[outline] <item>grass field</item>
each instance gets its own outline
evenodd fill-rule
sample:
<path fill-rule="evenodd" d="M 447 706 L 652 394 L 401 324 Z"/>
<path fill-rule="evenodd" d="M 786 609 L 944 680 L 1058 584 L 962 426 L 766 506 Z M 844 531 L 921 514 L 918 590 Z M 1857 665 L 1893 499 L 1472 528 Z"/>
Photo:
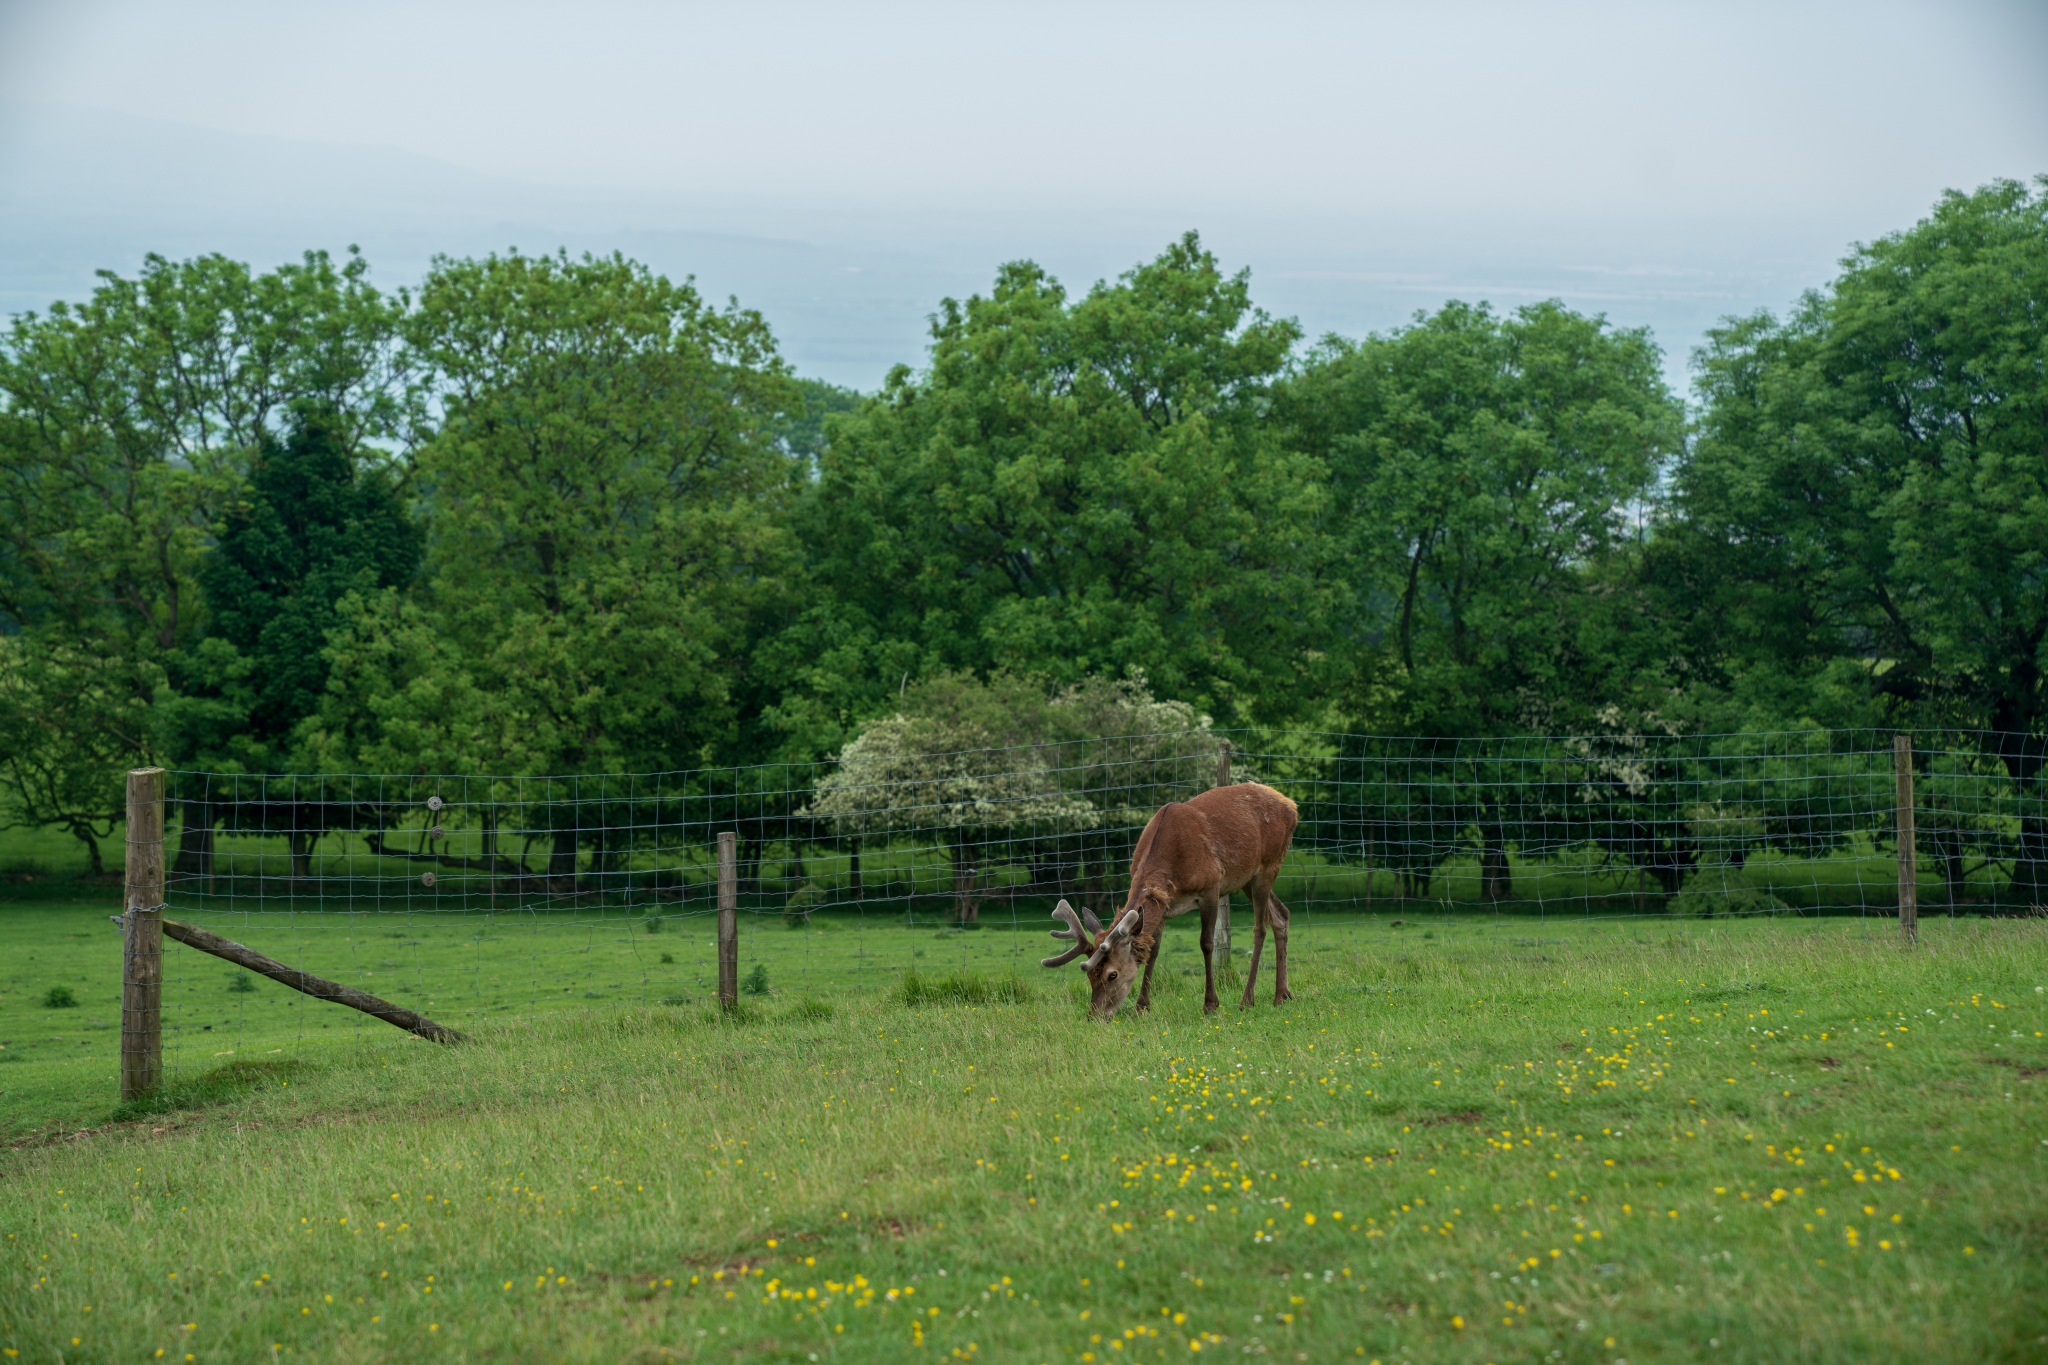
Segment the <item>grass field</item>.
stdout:
<path fill-rule="evenodd" d="M 1930 922 L 1915 952 L 1842 920 L 1604 926 L 1548 931 L 1444 922 L 1327 924 L 1297 937 L 1296 1001 L 1204 1019 L 1187 944 L 1173 943 L 1153 1014 L 1088 1025 L 1067 972 L 1025 975 L 1025 1003 L 906 1007 L 876 982 L 773 990 L 731 1022 L 702 1006 L 609 1005 L 549 986 L 519 1019 L 472 1013 L 472 1042 L 448 1049 L 323 1019 L 204 970 L 244 1027 L 230 1057 L 192 1057 L 152 1112 L 113 1113 L 111 1031 L 0 1062 L 0 1106 L 19 1121 L 0 1177 L 0 1348 L 27 1360 L 957 1360 L 1097 1362 L 1250 1355 L 1297 1361 L 2037 1360 L 2048 1354 L 2048 924 L 2018 921 Z M 0 1034 L 116 1016 L 89 964 L 119 959 L 104 905 L 10 907 L 10 976 Z M 896 961 L 931 976 L 1043 951 L 1036 929 L 938 937 L 898 928 Z M 74 966 L 80 1007 L 52 1010 L 23 999 Z"/>
<path fill-rule="evenodd" d="M 375 993 L 462 1031 L 623 1006 L 702 1007 L 716 998 L 715 928 L 710 916 L 688 906 L 621 911 L 587 903 L 463 911 L 362 899 L 291 910 L 285 898 L 212 898 L 173 907 L 171 916 L 199 923 L 298 968 Z M 121 938 L 108 916 L 119 890 L 81 887 L 70 899 L 0 903 L 11 951 L 0 965 L 0 1136 L 90 1123 L 117 1088 Z M 1296 899 L 1291 951 L 1297 972 L 1373 957 L 1392 964 L 1414 957 L 1543 973 L 1557 950 L 1678 951 L 1696 942 L 1890 938 L 1896 928 L 1878 916 L 1706 918 L 1655 914 L 1494 913 L 1427 902 L 1395 902 L 1368 914 L 1352 902 L 1310 901 L 1303 886 Z M 1037 961 L 1059 946 L 1049 939 L 1050 899 L 985 907 L 985 922 L 970 932 L 946 922 L 946 899 L 878 901 L 865 913 L 825 910 L 795 928 L 786 925 L 774 897 L 761 896 L 742 921 L 741 975 L 771 1003 L 814 994 L 834 1000 L 888 989 L 906 973 L 1044 976 Z M 215 958 L 167 941 L 163 988 L 166 1068 L 177 1079 L 239 1059 L 321 1060 L 387 1040 L 388 1025 L 317 1001 Z M 1199 993 L 1202 967 L 1194 915 L 1169 922 L 1154 992 L 1165 999 Z M 1249 955 L 1250 914 L 1240 897 L 1233 914 L 1238 961 Z M 76 1006 L 54 1009 L 45 1003 L 53 987 L 69 991 Z"/>

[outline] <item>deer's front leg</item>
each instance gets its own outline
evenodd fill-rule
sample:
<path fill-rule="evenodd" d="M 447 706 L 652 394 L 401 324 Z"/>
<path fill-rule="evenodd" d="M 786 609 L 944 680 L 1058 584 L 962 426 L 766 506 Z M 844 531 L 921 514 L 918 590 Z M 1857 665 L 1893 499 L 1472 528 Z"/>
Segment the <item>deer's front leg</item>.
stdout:
<path fill-rule="evenodd" d="M 1156 962 L 1163 947 L 1163 924 L 1160 933 L 1155 936 L 1145 960 L 1144 971 L 1138 998 L 1135 1007 L 1136 1013 L 1143 1014 L 1150 1011 L 1149 991 Z"/>
<path fill-rule="evenodd" d="M 1216 988 L 1213 953 L 1216 931 L 1220 917 L 1228 903 L 1223 897 L 1213 892 L 1203 898 L 1201 905 L 1200 942 L 1205 968 L 1205 985 L 1204 1014 L 1216 1014 L 1221 1007 Z"/>

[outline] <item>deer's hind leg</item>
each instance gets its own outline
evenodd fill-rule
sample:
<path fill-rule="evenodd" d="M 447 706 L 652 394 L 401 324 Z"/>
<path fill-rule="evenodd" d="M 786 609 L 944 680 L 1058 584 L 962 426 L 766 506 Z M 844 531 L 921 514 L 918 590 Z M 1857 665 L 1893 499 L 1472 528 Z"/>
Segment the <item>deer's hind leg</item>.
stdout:
<path fill-rule="evenodd" d="M 1275 944 L 1275 982 L 1274 1001 L 1276 1005 L 1293 997 L 1288 984 L 1288 957 L 1287 953 L 1290 910 L 1272 891 L 1269 880 L 1265 895 L 1270 907 L 1269 916 L 1273 929 Z"/>
<path fill-rule="evenodd" d="M 1254 923 L 1252 948 L 1246 971 L 1246 977 L 1239 1009 L 1250 1009 L 1253 1004 L 1253 994 L 1268 925 L 1269 912 L 1266 897 L 1258 893 L 1255 886 L 1250 888 L 1254 912 Z"/>

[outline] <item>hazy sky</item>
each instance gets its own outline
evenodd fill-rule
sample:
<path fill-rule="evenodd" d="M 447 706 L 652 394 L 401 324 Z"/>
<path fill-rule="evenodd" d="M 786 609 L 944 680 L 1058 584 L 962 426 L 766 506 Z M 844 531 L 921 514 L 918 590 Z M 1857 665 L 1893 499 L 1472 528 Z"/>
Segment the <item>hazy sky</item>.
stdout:
<path fill-rule="evenodd" d="M 766 310 L 800 370 L 869 387 L 893 360 L 919 360 L 923 319 L 941 295 L 983 288 L 998 261 L 1032 255 L 1080 290 L 1198 227 L 1231 267 L 1251 266 L 1256 299 L 1317 331 L 1382 329 L 1454 295 L 1513 306 L 1548 295 L 1656 331 L 1679 372 L 1702 327 L 1825 281 L 1850 243 L 1909 225 L 1946 189 L 2048 170 L 2048 3 L 1286 4 L 442 4 L 65 3 L 0 5 L 0 307 L 16 310 L 83 293 L 100 265 L 132 272 L 145 249 L 180 255 L 216 248 L 271 264 L 304 248 L 362 242 L 388 284 L 415 279 L 433 251 L 621 249 Z"/>

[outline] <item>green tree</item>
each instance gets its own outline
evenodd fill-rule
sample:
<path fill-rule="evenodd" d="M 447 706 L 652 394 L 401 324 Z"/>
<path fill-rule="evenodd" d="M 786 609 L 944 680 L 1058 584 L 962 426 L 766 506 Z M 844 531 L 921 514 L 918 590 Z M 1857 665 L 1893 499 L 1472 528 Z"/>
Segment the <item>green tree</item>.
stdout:
<path fill-rule="evenodd" d="M 787 453 L 799 460 L 807 473 L 815 471 L 828 444 L 827 423 L 835 415 L 850 414 L 858 410 L 863 400 L 857 391 L 814 379 L 792 378 L 795 394 L 789 409 L 775 425 L 775 437 Z"/>
<path fill-rule="evenodd" d="M 241 499 L 229 507 L 201 574 L 208 610 L 207 635 L 172 658 L 173 693 L 159 700 L 165 714 L 157 729 L 176 735 L 168 746 L 186 761 L 218 771 L 286 771 L 292 762 L 291 740 L 297 725 L 316 712 L 328 679 L 327 636 L 342 623 L 337 604 L 345 594 L 404 586 L 413 578 L 420 556 L 419 533 L 404 513 L 392 481 L 380 467 L 360 468 L 347 452 L 334 414 L 312 409 L 295 416 L 285 440 L 264 432 Z"/>
<path fill-rule="evenodd" d="M 1119 681 L 1092 678 L 1054 689 L 1041 677 L 1002 673 L 985 680 L 961 673 L 942 673 L 905 690 L 894 713 L 869 719 L 838 755 L 835 768 L 819 780 L 807 815 L 827 822 L 837 835 L 856 841 L 907 835 L 935 838 L 946 844 L 954 871 L 956 918 L 974 921 L 983 877 L 997 865 L 1025 864 L 1034 889 L 1074 884 L 1105 915 L 1140 829 L 1160 805 L 1204 791 L 1216 778 L 1219 741 L 1207 717 L 1185 702 L 1155 700 L 1142 673 Z"/>
<path fill-rule="evenodd" d="M 2048 900 L 2048 468 L 2048 177 L 2030 187 L 2012 180 L 1945 197 L 1922 223 L 1854 251 L 1829 289 L 1808 295 L 1783 322 L 1763 313 L 1719 328 L 1695 358 L 1705 409 L 1697 442 L 1677 477 L 1683 551 L 1697 557 L 1721 586 L 1716 604 L 1731 623 L 1723 645 L 1740 656 L 1738 674 L 1804 679 L 1810 696 L 1850 684 L 1892 723 L 1954 725 L 1989 731 L 1985 741 L 2019 789 L 2020 834 L 2012 863 L 2015 895 L 2034 902 Z"/>
<path fill-rule="evenodd" d="M 93 874 L 104 872 L 101 844 L 124 814 L 123 770 L 148 753 L 149 706 L 122 660 L 96 657 L 48 640 L 0 634 L 0 827 L 56 827 L 81 840 Z"/>
<path fill-rule="evenodd" d="M 1680 449 L 1682 414 L 1660 378 L 1660 354 L 1645 330 L 1617 330 L 1551 302 L 1499 317 L 1486 307 L 1453 302 L 1402 331 L 1353 342 L 1330 338 L 1288 388 L 1283 409 L 1308 447 L 1328 460 L 1344 555 L 1346 645 L 1359 665 L 1353 686 L 1412 733 L 1452 736 L 1525 732 L 1586 696 L 1587 630 L 1598 619 L 1590 572 L 1629 543 L 1631 508 L 1651 492 L 1661 466 Z"/>
<path fill-rule="evenodd" d="M 1295 715 L 1323 612 L 1317 573 L 1322 544 L 1320 464 L 1289 449 L 1267 415 L 1269 391 L 1299 333 L 1251 307 L 1247 275 L 1226 276 L 1192 233 L 1155 260 L 1071 303 L 1062 287 L 1030 262 L 1004 266 L 989 296 L 945 302 L 934 320 L 929 368 L 919 374 L 899 366 L 876 399 L 828 424 L 832 437 L 800 523 L 819 585 L 832 596 L 796 626 L 807 665 L 782 708 L 783 723 L 799 728 L 822 714 L 821 735 L 880 710 L 908 676 L 951 670 L 1033 672 L 1060 683 L 1142 667 L 1163 690 L 1223 714 Z"/>
<path fill-rule="evenodd" d="M 1551 732 L 1585 718 L 1616 691 L 1642 691 L 1641 649 L 1603 576 L 1629 544 L 1629 510 L 1649 495 L 1661 467 L 1679 448 L 1683 418 L 1660 378 L 1660 354 L 1645 330 L 1617 330 L 1551 302 L 1501 317 L 1485 306 L 1454 302 L 1393 334 L 1325 342 L 1283 391 L 1279 411 L 1330 469 L 1345 603 L 1330 647 L 1348 681 L 1352 721 L 1441 741 L 1400 759 L 1382 787 L 1392 804 L 1366 821 L 1375 852 L 1412 887 L 1422 887 L 1455 847 L 1454 829 L 1477 833 L 1488 895 L 1509 896 L 1507 849 L 1541 819 L 1540 805 L 1517 781 L 1528 765 L 1482 758 L 1493 750 L 1461 750 L 1459 738 Z"/>
<path fill-rule="evenodd" d="M 262 275 L 218 255 L 177 263 L 151 256 L 136 279 L 105 272 L 89 300 L 15 318 L 0 349 L 0 630 L 18 637 L 10 688 L 16 703 L 45 716 L 38 798 L 13 788 L 24 809 L 49 809 L 47 794 L 117 784 L 118 769 L 157 753 L 176 761 L 182 737 L 133 722 L 164 693 L 171 664 L 207 630 L 203 574 L 209 538 L 239 497 L 254 454 L 292 411 L 307 404 L 333 414 L 337 438 L 351 458 L 368 458 L 372 440 L 400 436 L 407 426 L 406 379 L 394 332 L 403 301 L 384 298 L 370 284 L 360 255 L 338 266 L 322 252 Z M 184 840 L 203 845 L 211 818 L 188 810 Z M 50 687 L 39 701 L 23 688 Z"/>
<path fill-rule="evenodd" d="M 782 521 L 794 462 L 773 436 L 795 399 L 765 322 L 737 305 L 714 310 L 695 293 L 624 259 L 514 256 L 436 261 L 405 332 L 440 396 L 442 423 L 418 454 L 418 483 L 432 511 L 424 590 L 410 598 L 391 588 L 350 594 L 327 655 L 333 669 L 323 713 L 301 731 L 310 747 L 333 767 L 390 772 L 486 772 L 512 776 L 673 769 L 711 761 L 729 745 L 753 619 L 782 589 L 793 547 Z M 565 874 L 576 854 L 573 818 L 562 820 L 551 871 Z"/>

